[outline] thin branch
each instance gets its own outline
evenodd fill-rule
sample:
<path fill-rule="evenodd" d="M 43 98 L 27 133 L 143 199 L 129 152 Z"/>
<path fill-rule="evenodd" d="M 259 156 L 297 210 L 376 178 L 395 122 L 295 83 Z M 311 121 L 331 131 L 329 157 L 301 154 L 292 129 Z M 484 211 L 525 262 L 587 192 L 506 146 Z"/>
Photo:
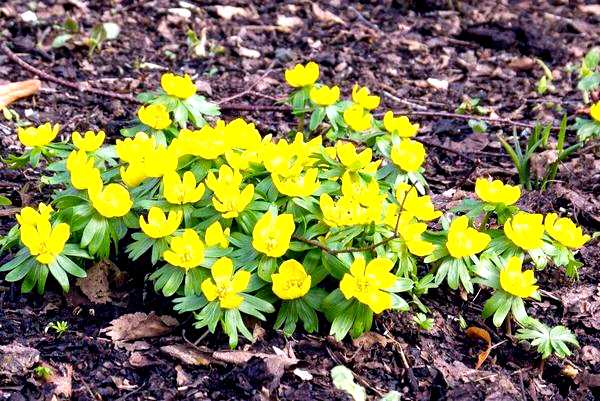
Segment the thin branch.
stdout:
<path fill-rule="evenodd" d="M 137 100 L 132 95 L 128 94 L 115 93 L 115 92 L 98 89 L 79 83 L 68 81 L 49 74 L 29 64 L 20 58 L 13 52 L 8 47 L 5 43 L 0 43 L 0 50 L 12 61 L 24 69 L 36 75 L 43 80 L 53 82 L 76 90 L 80 92 L 94 94 L 137 103 Z"/>
<path fill-rule="evenodd" d="M 244 96 L 251 93 L 255 87 L 261 83 L 272 71 L 274 64 L 274 60 L 269 66 L 264 73 L 248 86 L 245 90 L 241 92 L 226 98 L 222 99 L 217 102 L 218 105 L 222 105 L 223 103 L 227 103 L 233 100 Z"/>

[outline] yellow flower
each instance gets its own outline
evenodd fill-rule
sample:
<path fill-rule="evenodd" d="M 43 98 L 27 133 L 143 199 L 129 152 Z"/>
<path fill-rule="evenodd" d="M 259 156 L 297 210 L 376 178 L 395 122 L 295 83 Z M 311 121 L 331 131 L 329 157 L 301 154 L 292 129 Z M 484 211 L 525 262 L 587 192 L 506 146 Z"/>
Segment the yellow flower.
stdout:
<path fill-rule="evenodd" d="M 229 244 L 230 227 L 223 230 L 221 225 L 219 221 L 216 221 L 208 227 L 205 233 L 205 242 L 207 246 L 218 246 L 222 248 L 227 248 Z"/>
<path fill-rule="evenodd" d="M 392 146 L 390 157 L 393 163 L 400 167 L 403 170 L 407 172 L 415 172 L 419 170 L 425 159 L 426 153 L 424 146 L 420 142 L 409 139 L 404 139 Z"/>
<path fill-rule="evenodd" d="M 38 221 L 43 220 L 49 220 L 50 216 L 54 209 L 49 205 L 44 204 L 46 203 L 40 203 L 37 210 L 34 208 L 29 206 L 22 208 L 19 214 L 16 214 L 16 219 L 18 223 L 22 226 L 27 225 L 36 225 Z"/>
<path fill-rule="evenodd" d="M 71 185 L 78 190 L 83 190 L 96 189 L 102 186 L 102 180 L 100 172 L 94 165 L 95 161 L 93 157 L 87 157 L 85 151 L 81 150 L 77 151 L 72 151 L 67 159 L 66 166 L 70 174 Z"/>
<path fill-rule="evenodd" d="M 230 218 L 237 217 L 253 199 L 254 191 L 254 187 L 252 184 L 246 185 L 244 189 L 240 191 L 240 187 L 242 180 L 241 174 L 236 170 L 231 169 L 231 167 L 224 164 L 220 167 L 218 180 L 215 176 L 213 172 L 209 172 L 206 181 L 206 186 L 214 192 L 212 202 L 215 209 L 221 213 L 224 218 Z"/>
<path fill-rule="evenodd" d="M 358 84 L 354 84 L 352 92 L 352 100 L 363 108 L 368 110 L 372 110 L 378 107 L 380 102 L 380 97 L 375 95 L 371 95 L 369 89 L 366 87 L 361 87 L 360 88 Z"/>
<path fill-rule="evenodd" d="M 584 235 L 581 227 L 576 226 L 574 222 L 570 218 L 566 217 L 558 218 L 557 213 L 551 213 L 545 216 L 545 229 L 550 236 L 565 246 L 572 249 L 578 249 L 584 246 L 591 238 L 589 235 Z"/>
<path fill-rule="evenodd" d="M 115 183 L 111 183 L 104 187 L 94 188 L 90 188 L 88 192 L 92 205 L 101 215 L 108 218 L 115 217 L 121 217 L 127 214 L 130 210 L 133 203 L 126 188 L 121 185 Z"/>
<path fill-rule="evenodd" d="M 144 179 L 148 178 L 145 172 L 144 165 L 142 162 L 135 162 L 129 164 L 126 169 L 123 165 L 120 168 L 120 175 L 122 180 L 129 188 L 133 188 L 138 186 Z"/>
<path fill-rule="evenodd" d="M 198 156 L 204 159 L 213 160 L 224 154 L 228 148 L 225 133 L 225 124 L 222 120 L 218 120 L 214 128 L 206 124 L 199 130 L 192 131 L 188 129 L 182 129 L 177 137 L 172 141 L 171 146 L 178 156 L 187 155 L 191 155 Z"/>
<path fill-rule="evenodd" d="M 472 256 L 484 250 L 491 240 L 490 236 L 484 233 L 480 233 L 476 229 L 469 227 L 469 220 L 467 216 L 461 216 L 452 220 L 448 233 L 446 246 L 450 254 L 453 258 L 460 258 Z"/>
<path fill-rule="evenodd" d="M 503 290 L 511 294 L 521 298 L 527 298 L 533 296 L 539 287 L 535 285 L 536 281 L 533 270 L 522 271 L 522 260 L 518 257 L 512 256 L 508 261 L 505 267 L 501 269 L 499 276 L 500 285 Z"/>
<path fill-rule="evenodd" d="M 307 197 L 311 195 L 319 188 L 320 184 L 317 178 L 318 172 L 318 168 L 311 168 L 304 173 L 296 176 L 284 178 L 276 174 L 271 175 L 274 184 L 278 191 L 282 194 L 293 197 Z"/>
<path fill-rule="evenodd" d="M 344 120 L 349 127 L 353 130 L 358 132 L 367 130 L 371 128 L 372 118 L 371 114 L 363 109 L 360 105 L 354 104 L 346 109 L 343 114 Z"/>
<path fill-rule="evenodd" d="M 183 217 L 182 211 L 171 211 L 168 213 L 168 217 L 162 209 L 158 207 L 151 207 L 147 217 L 147 223 L 143 216 L 139 216 L 139 224 L 141 229 L 148 237 L 156 239 L 166 237 L 174 233 L 178 229 Z"/>
<path fill-rule="evenodd" d="M 308 142 L 304 142 L 302 133 L 297 133 L 294 142 L 290 144 L 285 139 L 281 139 L 276 143 L 268 142 L 264 144 L 261 154 L 263 163 L 265 167 L 270 173 L 279 175 L 283 177 L 294 177 L 299 175 L 305 167 L 311 166 L 315 163 L 316 159 L 311 156 L 318 152 L 322 143 L 322 138 L 319 136 Z"/>
<path fill-rule="evenodd" d="M 311 276 L 307 274 L 302 264 L 295 260 L 291 259 L 285 261 L 280 265 L 278 273 L 273 273 L 271 276 L 273 293 L 283 300 L 290 300 L 300 298 L 307 294 L 311 286 Z"/>
<path fill-rule="evenodd" d="M 316 63 L 311 61 L 304 66 L 300 64 L 296 64 L 292 69 L 286 69 L 284 75 L 285 75 L 285 79 L 290 86 L 295 88 L 300 87 L 309 86 L 315 83 L 319 76 L 319 67 Z"/>
<path fill-rule="evenodd" d="M 172 73 L 166 73 L 161 76 L 161 86 L 166 93 L 171 96 L 177 97 L 181 99 L 187 99 L 195 94 L 197 89 L 195 85 L 190 76 L 187 73 L 183 76 L 176 75 Z"/>
<path fill-rule="evenodd" d="M 60 223 L 53 228 L 47 219 L 38 218 L 35 224 L 30 224 L 22 225 L 20 229 L 20 235 L 21 241 L 28 249 L 31 255 L 36 257 L 36 260 L 42 264 L 49 264 L 53 262 L 59 254 L 63 251 L 65 244 L 69 238 L 70 234 L 70 228 L 68 224 L 64 223 Z"/>
<path fill-rule="evenodd" d="M 228 165 L 237 170 L 242 171 L 248 170 L 252 164 L 260 165 L 262 163 L 261 154 L 254 150 L 245 150 L 240 152 L 235 150 L 230 150 L 225 152 L 225 158 Z"/>
<path fill-rule="evenodd" d="M 373 312 L 378 314 L 392 307 L 392 297 L 390 293 L 383 291 L 393 286 L 397 279 L 395 275 L 390 272 L 394 263 L 388 259 L 382 258 L 378 258 L 371 260 L 367 265 L 363 257 L 359 257 L 355 259 L 350 268 L 350 273 L 346 273 L 340 282 L 340 290 L 346 299 L 356 298 L 360 302 L 370 307 Z"/>
<path fill-rule="evenodd" d="M 170 249 L 165 250 L 162 255 L 164 260 L 172 266 L 180 267 L 187 271 L 200 265 L 204 260 L 204 244 L 200 239 L 197 233 L 192 229 L 185 229 L 181 236 L 177 236 L 173 237 L 170 243 Z"/>
<path fill-rule="evenodd" d="M 212 265 L 211 270 L 212 279 L 208 278 L 203 281 L 201 285 L 202 292 L 208 301 L 211 302 L 218 298 L 219 306 L 223 309 L 231 309 L 238 308 L 244 301 L 243 295 L 239 295 L 248 287 L 251 275 L 249 271 L 239 270 L 234 274 L 233 261 L 226 257 L 221 257 Z"/>
<path fill-rule="evenodd" d="M 172 122 L 170 118 L 169 113 L 166 108 L 163 104 L 152 104 L 147 106 L 141 106 L 138 111 L 138 117 L 142 123 L 148 126 L 157 130 L 161 130 L 166 128 L 170 126 Z"/>
<path fill-rule="evenodd" d="M 590 107 L 589 113 L 593 120 L 594 120 L 599 123 L 600 123 L 600 101 L 598 101 Z"/>
<path fill-rule="evenodd" d="M 57 135 L 60 129 L 60 125 L 56 123 L 53 127 L 50 123 L 46 123 L 37 127 L 17 128 L 18 138 L 23 145 L 27 147 L 41 147 L 47 145 L 53 141 Z"/>
<path fill-rule="evenodd" d="M 226 141 L 228 148 L 233 149 L 239 149 L 246 150 L 248 149 L 257 150 L 261 145 L 262 138 L 254 123 L 248 123 L 241 118 L 237 118 L 229 122 L 224 128 Z"/>
<path fill-rule="evenodd" d="M 520 186 L 512 186 L 507 184 L 503 184 L 501 180 L 495 180 L 491 181 L 484 178 L 477 178 L 475 186 L 475 191 L 478 197 L 485 202 L 495 204 L 511 205 L 517 202 L 521 195 Z"/>
<path fill-rule="evenodd" d="M 372 148 L 367 148 L 357 154 L 356 147 L 350 142 L 337 141 L 335 147 L 337 156 L 346 169 L 354 172 L 359 171 L 370 173 L 374 173 L 379 165 L 380 161 L 377 161 L 371 164 L 372 152 Z"/>
<path fill-rule="evenodd" d="M 381 220 L 382 208 L 382 203 L 376 202 L 366 206 L 362 206 L 354 197 L 348 196 L 341 196 L 336 203 L 327 193 L 320 196 L 320 207 L 323 214 L 323 221 L 330 227 L 361 225 L 369 224 L 373 222 L 379 224 Z"/>
<path fill-rule="evenodd" d="M 393 134 L 394 133 L 401 137 L 406 138 L 414 137 L 418 132 L 419 128 L 419 124 L 412 124 L 406 116 L 394 117 L 392 110 L 385 113 L 383 121 L 385 129 L 389 132 Z"/>
<path fill-rule="evenodd" d="M 80 150 L 87 152 L 92 152 L 98 149 L 103 143 L 105 139 L 105 135 L 104 131 L 100 131 L 96 134 L 92 131 L 86 131 L 83 136 L 78 132 L 76 131 L 72 133 L 72 141 L 75 147 Z"/>
<path fill-rule="evenodd" d="M 205 191 L 205 187 L 203 183 L 196 183 L 196 179 L 194 175 L 191 171 L 186 171 L 183 175 L 183 180 L 176 171 L 171 171 L 163 176 L 163 191 L 165 199 L 172 204 L 182 205 L 186 203 L 196 203 L 201 199 Z"/>
<path fill-rule="evenodd" d="M 415 187 L 401 181 L 396 188 L 395 195 L 398 202 L 403 207 L 403 212 L 422 221 L 431 221 L 441 216 L 442 212 L 435 210 L 433 203 L 429 195 L 419 196 Z"/>
<path fill-rule="evenodd" d="M 530 250 L 539 248 L 543 246 L 543 240 L 542 240 L 544 232 L 543 217 L 541 214 L 533 214 L 521 211 L 507 220 L 504 225 L 504 233 L 514 244 L 525 250 Z"/>
<path fill-rule="evenodd" d="M 341 188 L 343 196 L 352 198 L 362 205 L 367 206 L 381 203 L 385 197 L 385 195 L 380 195 L 379 185 L 376 179 L 374 178 L 367 182 L 358 174 L 347 171 L 342 175 L 342 184 Z"/>
<path fill-rule="evenodd" d="M 340 96 L 340 90 L 338 86 L 328 87 L 326 84 L 318 88 L 314 86 L 310 88 L 309 96 L 312 101 L 316 104 L 320 106 L 328 106 L 333 104 L 337 102 Z"/>
<path fill-rule="evenodd" d="M 150 151 L 145 155 L 144 162 L 144 174 L 148 177 L 152 177 L 156 178 L 163 177 L 165 174 L 175 172 L 178 165 L 178 156 L 172 148 L 167 148 L 163 146 L 159 146 Z"/>
<path fill-rule="evenodd" d="M 417 256 L 426 256 L 432 253 L 435 249 L 435 245 L 422 239 L 422 235 L 426 230 L 428 226 L 424 223 L 420 223 L 413 220 L 413 216 L 405 212 L 401 213 L 399 221 L 398 222 L 397 205 L 388 205 L 386 212 L 384 221 L 387 226 L 393 229 L 397 226 L 400 237 L 407 247 L 410 253 Z"/>
<path fill-rule="evenodd" d="M 272 257 L 280 257 L 288 250 L 291 237 L 295 229 L 295 226 L 292 214 L 286 214 L 276 215 L 268 210 L 257 222 L 253 229 L 252 238 L 253 236 L 252 245 L 256 250 Z"/>
<path fill-rule="evenodd" d="M 118 156 L 123 162 L 132 163 L 139 162 L 143 162 L 147 154 L 151 153 L 156 146 L 154 137 L 149 136 L 143 132 L 138 132 L 134 138 L 127 138 L 123 140 L 117 139 L 115 148 Z"/>

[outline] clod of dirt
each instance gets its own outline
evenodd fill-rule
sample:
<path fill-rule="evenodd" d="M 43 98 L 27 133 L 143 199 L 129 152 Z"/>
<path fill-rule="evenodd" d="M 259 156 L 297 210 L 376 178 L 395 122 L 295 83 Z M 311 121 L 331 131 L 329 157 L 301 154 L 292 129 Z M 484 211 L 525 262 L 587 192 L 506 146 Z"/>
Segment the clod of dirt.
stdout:
<path fill-rule="evenodd" d="M 104 304 L 111 301 L 109 283 L 108 277 L 111 269 L 117 269 L 111 261 L 101 261 L 100 262 L 91 267 L 87 272 L 87 277 L 83 278 L 77 280 L 77 285 L 92 303 L 99 304 Z"/>
<path fill-rule="evenodd" d="M 0 346 L 0 377 L 3 377 L 9 380 L 14 376 L 21 376 L 27 374 L 30 369 L 39 361 L 40 352 L 36 349 L 22 345 L 16 342 L 4 346 Z"/>
<path fill-rule="evenodd" d="M 572 288 L 566 289 L 560 297 L 566 314 L 571 319 L 575 319 L 581 321 L 584 326 L 598 330 L 600 330 L 600 286 L 590 285 L 583 285 L 576 288 Z"/>
<path fill-rule="evenodd" d="M 158 337 L 171 332 L 178 323 L 176 319 L 170 316 L 158 316 L 154 313 L 147 314 L 142 312 L 136 312 L 136 313 L 124 315 L 114 320 L 112 320 L 110 326 L 100 331 L 104 333 L 114 341 L 129 341 L 143 338 L 154 337 Z"/>

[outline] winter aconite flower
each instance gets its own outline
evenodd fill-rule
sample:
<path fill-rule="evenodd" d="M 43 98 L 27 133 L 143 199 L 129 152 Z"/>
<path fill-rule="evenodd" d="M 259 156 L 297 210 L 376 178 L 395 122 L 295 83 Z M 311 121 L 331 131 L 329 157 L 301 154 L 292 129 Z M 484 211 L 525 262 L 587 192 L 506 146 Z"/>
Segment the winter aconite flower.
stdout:
<path fill-rule="evenodd" d="M 432 253 L 435 248 L 434 244 L 424 240 L 422 235 L 427 229 L 427 224 L 414 221 L 413 216 L 404 212 L 399 217 L 397 213 L 397 207 L 394 205 L 389 205 L 386 209 L 384 222 L 389 228 L 394 229 L 397 227 L 398 233 L 402 241 L 406 246 L 411 254 L 418 256 L 426 256 Z"/>
<path fill-rule="evenodd" d="M 431 221 L 443 215 L 441 211 L 436 211 L 430 196 L 426 195 L 420 196 L 417 192 L 416 188 L 407 183 L 400 182 L 396 188 L 395 193 L 396 200 L 402 207 L 402 212 L 422 221 Z"/>
<path fill-rule="evenodd" d="M 138 117 L 142 123 L 152 128 L 157 130 L 161 130 L 166 128 L 171 125 L 171 120 L 168 112 L 166 108 L 163 104 L 153 104 L 146 106 L 141 106 L 138 112 Z"/>
<path fill-rule="evenodd" d="M 403 139 L 398 143 L 394 144 L 391 149 L 390 157 L 393 163 L 406 172 L 415 172 L 419 170 L 425 159 L 426 154 L 425 147 L 420 142 L 409 139 Z"/>
<path fill-rule="evenodd" d="M 355 172 L 360 171 L 371 173 L 375 172 L 379 164 L 379 161 L 371 163 L 372 155 L 372 148 L 367 148 L 357 154 L 356 148 L 353 143 L 348 142 L 338 141 L 335 146 L 337 156 L 342 164 L 347 170 Z"/>
<path fill-rule="evenodd" d="M 172 73 L 164 73 L 161 78 L 161 86 L 166 93 L 171 96 L 177 97 L 181 99 L 186 99 L 194 95 L 197 89 L 195 85 L 188 73 L 183 76 L 176 75 Z"/>
<path fill-rule="evenodd" d="M 340 290 L 346 299 L 356 298 L 360 302 L 370 307 L 373 312 L 378 314 L 392 307 L 392 297 L 390 293 L 382 291 L 392 287 L 396 281 L 396 276 L 390 271 L 395 263 L 385 258 L 378 258 L 371 260 L 367 265 L 364 258 L 359 257 L 355 259 L 350 268 L 350 272 L 345 274 L 340 283 Z"/>
<path fill-rule="evenodd" d="M 313 85 L 317 80 L 319 76 L 319 66 L 314 62 L 308 62 L 305 66 L 298 64 L 293 67 L 293 68 L 285 70 L 285 79 L 288 84 L 292 87 L 298 88 Z"/>
<path fill-rule="evenodd" d="M 600 123 L 600 101 L 598 101 L 590 107 L 589 112 L 589 113 L 593 120 L 594 120 L 599 123 Z"/>
<path fill-rule="evenodd" d="M 148 214 L 146 222 L 143 215 L 139 217 L 139 224 L 141 229 L 148 237 L 156 239 L 166 237 L 174 233 L 178 228 L 182 220 L 183 215 L 182 211 L 171 211 L 168 213 L 168 217 L 162 209 L 158 207 L 151 207 Z"/>
<path fill-rule="evenodd" d="M 518 257 L 512 256 L 508 261 L 505 267 L 501 269 L 499 275 L 500 285 L 503 290 L 511 294 L 521 298 L 527 298 L 533 296 L 539 287 L 535 285 L 536 281 L 533 270 L 522 271 L 522 259 Z"/>
<path fill-rule="evenodd" d="M 383 120 L 384 127 L 389 133 L 396 134 L 403 138 L 407 138 L 414 137 L 417 133 L 419 129 L 419 124 L 412 124 L 406 116 L 394 117 L 392 110 L 385 113 Z"/>
<path fill-rule="evenodd" d="M 30 224 L 22 225 L 20 229 L 20 237 L 21 241 L 28 249 L 30 254 L 36 257 L 37 261 L 43 264 L 51 264 L 63 250 L 66 243 L 70 235 L 70 228 L 68 224 L 64 223 L 59 223 L 53 228 L 49 220 L 43 219 L 38 219 L 34 225 Z"/>
<path fill-rule="evenodd" d="M 27 147 L 41 147 L 47 145 L 53 141 L 57 135 L 60 129 L 60 125 L 56 123 L 53 127 L 50 123 L 46 123 L 37 127 L 17 128 L 17 134 L 20 142 Z"/>
<path fill-rule="evenodd" d="M 218 246 L 222 248 L 228 248 L 229 242 L 230 228 L 223 229 L 219 221 L 215 221 L 206 229 L 205 236 L 205 242 L 207 246 Z"/>
<path fill-rule="evenodd" d="M 310 99 L 316 104 L 320 106 L 328 106 L 333 104 L 337 102 L 340 96 L 340 90 L 338 86 L 328 87 L 326 84 L 317 88 L 316 86 L 311 87 L 309 94 Z"/>
<path fill-rule="evenodd" d="M 311 195 L 319 188 L 320 184 L 317 178 L 318 174 L 318 168 L 312 168 L 301 174 L 295 176 L 287 177 L 282 177 L 277 174 L 273 174 L 272 177 L 273 183 L 280 193 L 292 197 L 306 197 Z"/>
<path fill-rule="evenodd" d="M 292 214 L 287 214 L 276 215 L 268 210 L 257 222 L 254 227 L 252 234 L 252 245 L 258 251 L 272 257 L 280 257 L 288 250 L 291 237 L 295 229 L 295 226 Z"/>
<path fill-rule="evenodd" d="M 480 233 L 475 229 L 469 226 L 469 218 L 466 216 L 461 216 L 452 220 L 448 233 L 446 247 L 453 258 L 460 258 L 467 257 L 478 254 L 485 249 L 491 240 L 490 236 L 484 233 Z"/>
<path fill-rule="evenodd" d="M 92 205 L 96 211 L 106 218 L 121 217 L 127 214 L 130 210 L 133 203 L 129 193 L 126 188 L 121 185 L 114 183 L 112 183 L 102 188 L 97 188 L 89 189 L 88 192 Z"/>
<path fill-rule="evenodd" d="M 100 131 L 96 134 L 92 131 L 86 131 L 83 136 L 78 132 L 76 131 L 72 133 L 72 142 L 76 148 L 85 152 L 92 152 L 98 149 L 103 143 L 105 139 L 105 135 L 104 131 Z"/>
<path fill-rule="evenodd" d="M 479 198 L 485 202 L 493 204 L 498 204 L 511 205 L 517 202 L 521 195 L 520 186 L 513 186 L 503 183 L 499 180 L 494 180 L 492 181 L 485 178 L 477 178 L 475 186 L 475 192 Z"/>
<path fill-rule="evenodd" d="M 172 171 L 164 175 L 163 179 L 164 193 L 165 198 L 168 203 L 182 205 L 188 203 L 196 203 L 201 199 L 205 191 L 205 187 L 203 183 L 197 183 L 194 174 L 190 171 L 186 171 L 181 178 L 177 172 Z"/>
<path fill-rule="evenodd" d="M 243 303 L 244 299 L 243 295 L 240 295 L 248 286 L 251 274 L 247 271 L 243 270 L 238 270 L 235 274 L 232 260 L 226 257 L 221 257 L 211 266 L 211 274 L 212 278 L 208 278 L 203 281 L 201 285 L 202 292 L 208 301 L 211 302 L 218 299 L 219 305 L 222 309 L 232 309 L 237 308 Z"/>
<path fill-rule="evenodd" d="M 372 121 L 372 115 L 361 106 L 356 104 L 349 107 L 344 111 L 343 116 L 345 123 L 353 130 L 358 132 L 367 130 L 371 127 Z"/>
<path fill-rule="evenodd" d="M 16 214 L 16 219 L 20 226 L 28 225 L 36 225 L 38 221 L 43 220 L 49 220 L 53 209 L 50 205 L 46 205 L 45 203 L 39 203 L 37 211 L 35 208 L 27 206 L 21 209 L 20 213 Z"/>
<path fill-rule="evenodd" d="M 208 188 L 213 191 L 213 196 L 212 200 L 213 206 L 217 211 L 221 213 L 224 218 L 230 218 L 237 217 L 246 207 L 252 201 L 254 194 L 254 186 L 251 184 L 245 186 L 243 190 L 240 189 L 243 177 L 237 170 L 233 170 L 230 166 L 223 164 L 219 169 L 218 177 L 215 176 L 213 172 L 209 172 L 205 181 Z"/>
<path fill-rule="evenodd" d="M 144 162 L 146 155 L 152 152 L 156 146 L 154 138 L 143 132 L 138 132 L 134 138 L 117 139 L 115 147 L 117 155 L 123 162 L 131 163 Z"/>
<path fill-rule="evenodd" d="M 584 235 L 581 227 L 576 226 L 574 222 L 570 218 L 566 217 L 558 218 L 557 213 L 551 213 L 545 216 L 545 229 L 551 237 L 565 246 L 571 249 L 580 249 L 591 237 L 588 235 Z"/>
<path fill-rule="evenodd" d="M 93 157 L 88 157 L 84 150 L 72 151 L 67 159 L 66 166 L 67 170 L 70 174 L 71 185 L 78 190 L 83 190 L 96 189 L 102 186 L 102 180 L 100 172 L 94 165 L 95 161 Z"/>
<path fill-rule="evenodd" d="M 311 287 L 311 276 L 307 274 L 302 264 L 293 259 L 284 261 L 280 266 L 278 272 L 271 275 L 273 293 L 283 300 L 290 300 L 300 298 L 307 294 Z"/>
<path fill-rule="evenodd" d="M 143 163 L 139 162 L 131 163 L 126 167 L 122 166 L 120 168 L 120 175 L 121 179 L 129 188 L 133 188 L 138 186 L 144 179 L 148 178 L 145 171 Z"/>
<path fill-rule="evenodd" d="M 173 266 L 180 267 L 186 270 L 199 266 L 204 260 L 204 251 L 205 247 L 197 232 L 192 229 L 185 229 L 182 234 L 183 235 L 173 237 L 170 243 L 170 249 L 165 250 L 162 255 L 164 260 Z"/>
<path fill-rule="evenodd" d="M 530 250 L 542 247 L 543 243 L 542 239 L 544 234 L 543 216 L 540 214 L 533 214 L 521 211 L 506 221 L 504 227 L 504 233 L 514 244 L 525 250 Z"/>
<path fill-rule="evenodd" d="M 367 87 L 361 87 L 360 88 L 358 84 L 354 84 L 352 92 L 352 98 L 353 102 L 359 105 L 363 108 L 367 110 L 372 110 L 378 107 L 380 102 L 380 96 L 372 95 Z"/>

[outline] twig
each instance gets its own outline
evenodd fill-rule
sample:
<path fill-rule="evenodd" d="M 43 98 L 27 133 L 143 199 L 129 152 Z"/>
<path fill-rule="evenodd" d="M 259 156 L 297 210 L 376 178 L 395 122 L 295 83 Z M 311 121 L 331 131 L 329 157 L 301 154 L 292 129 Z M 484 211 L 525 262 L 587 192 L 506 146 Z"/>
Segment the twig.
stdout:
<path fill-rule="evenodd" d="M 245 111 L 254 111 L 259 112 L 263 111 L 286 112 L 291 112 L 291 108 L 289 106 L 267 105 L 254 105 L 235 103 L 231 103 L 229 104 L 219 104 L 219 108 L 222 110 Z"/>
<path fill-rule="evenodd" d="M 349 9 L 354 12 L 358 19 L 370 28 L 379 32 L 383 32 L 382 31 L 377 25 L 370 21 L 365 18 L 355 7 L 351 6 L 350 5 Z"/>
<path fill-rule="evenodd" d="M 147 381 L 140 386 L 138 388 L 131 391 L 116 399 L 116 401 L 123 401 L 127 399 L 128 397 L 137 393 L 143 389 L 148 383 Z"/>
<path fill-rule="evenodd" d="M 265 72 L 253 82 L 244 90 L 241 92 L 221 100 L 216 103 L 219 105 L 229 102 L 233 100 L 244 96 L 252 92 L 255 87 L 259 84 L 272 72 L 272 68 L 274 65 L 274 60 L 267 68 Z"/>
<path fill-rule="evenodd" d="M 122 94 L 90 87 L 79 83 L 67 81 L 49 74 L 29 64 L 20 58 L 7 47 L 5 43 L 0 43 L 0 50 L 12 61 L 20 66 L 24 69 L 36 75 L 41 79 L 59 84 L 76 90 L 82 92 L 104 96 L 136 103 L 138 102 L 131 94 Z"/>

